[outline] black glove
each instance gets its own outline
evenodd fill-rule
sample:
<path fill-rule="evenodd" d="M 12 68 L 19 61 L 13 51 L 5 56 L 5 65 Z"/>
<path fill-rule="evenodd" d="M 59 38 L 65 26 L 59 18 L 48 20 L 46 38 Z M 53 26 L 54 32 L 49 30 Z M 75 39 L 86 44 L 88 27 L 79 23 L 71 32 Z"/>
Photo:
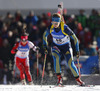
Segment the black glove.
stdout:
<path fill-rule="evenodd" d="M 19 50 L 16 49 L 13 51 L 17 52 Z"/>
<path fill-rule="evenodd" d="M 76 58 L 79 58 L 80 54 L 79 50 L 77 53 L 76 51 Z"/>
<path fill-rule="evenodd" d="M 99 57 L 100 57 L 100 50 L 99 48 L 97 52 Z"/>
<path fill-rule="evenodd" d="M 44 54 L 48 54 L 48 52 L 47 47 L 44 47 Z"/>
<path fill-rule="evenodd" d="M 50 33 L 47 37 L 48 46 L 51 47 L 51 46 L 53 42 L 53 38 L 51 34 Z"/>
<path fill-rule="evenodd" d="M 37 45 L 36 50 L 36 51 L 40 50 L 40 49 Z"/>
<path fill-rule="evenodd" d="M 48 54 L 48 51 L 46 49 L 44 53 L 47 54 Z"/>

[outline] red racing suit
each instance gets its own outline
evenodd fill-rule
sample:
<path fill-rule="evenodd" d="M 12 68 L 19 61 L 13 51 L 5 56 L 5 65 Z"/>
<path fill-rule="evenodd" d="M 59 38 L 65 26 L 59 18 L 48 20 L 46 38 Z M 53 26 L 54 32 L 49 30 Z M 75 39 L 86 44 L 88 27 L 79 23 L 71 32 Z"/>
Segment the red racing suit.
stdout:
<path fill-rule="evenodd" d="M 11 53 L 14 54 L 15 54 L 15 63 L 18 68 L 20 72 L 20 76 L 21 80 L 25 79 L 25 76 L 24 71 L 26 73 L 27 79 L 30 83 L 32 80 L 32 78 L 30 73 L 29 60 L 29 56 L 28 58 L 29 54 L 30 47 L 31 48 L 35 51 L 36 51 L 36 47 L 32 42 L 28 41 L 27 42 L 24 46 L 21 42 L 16 43 L 14 47 L 12 48 Z"/>

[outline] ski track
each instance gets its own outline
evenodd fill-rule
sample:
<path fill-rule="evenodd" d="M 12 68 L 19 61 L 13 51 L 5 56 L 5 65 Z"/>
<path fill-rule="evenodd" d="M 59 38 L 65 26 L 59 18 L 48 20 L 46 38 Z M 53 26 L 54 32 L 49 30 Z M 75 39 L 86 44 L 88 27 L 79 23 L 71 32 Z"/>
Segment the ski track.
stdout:
<path fill-rule="evenodd" d="M 41 85 L 31 85 L 30 87 L 29 85 L 25 85 L 24 87 L 23 85 L 0 85 L 0 91 L 100 91 L 100 85 L 97 85 L 92 87 L 80 87 L 76 85 L 67 85 L 65 87 L 55 87 L 53 85 L 44 85 L 41 87 Z M 50 87 L 51 86 L 51 88 Z M 54 87 L 54 88 L 53 87 Z"/>

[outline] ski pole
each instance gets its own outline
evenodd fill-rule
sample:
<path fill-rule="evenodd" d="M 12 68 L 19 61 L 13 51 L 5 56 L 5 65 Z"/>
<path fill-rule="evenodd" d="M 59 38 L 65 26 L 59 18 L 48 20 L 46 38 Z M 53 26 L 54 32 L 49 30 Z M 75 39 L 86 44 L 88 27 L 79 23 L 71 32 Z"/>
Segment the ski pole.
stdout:
<path fill-rule="evenodd" d="M 39 51 L 37 49 L 36 53 L 37 51 L 37 77 L 38 79 L 39 71 L 38 65 L 39 63 L 39 57 L 38 59 L 39 55 Z"/>
<path fill-rule="evenodd" d="M 63 2 L 60 2 L 60 4 L 58 4 L 58 14 L 59 12 L 62 16 L 63 12 Z"/>
<path fill-rule="evenodd" d="M 100 49 L 98 49 L 98 54 L 99 60 L 98 58 L 99 62 L 99 75 L 100 73 Z"/>
<path fill-rule="evenodd" d="M 63 2 L 60 2 L 60 4 L 58 4 L 58 11 L 57 12 L 61 14 L 61 18 L 64 23 L 65 23 L 63 15 Z"/>
<path fill-rule="evenodd" d="M 79 76 L 80 78 L 81 76 L 80 69 L 79 58 L 77 60 L 78 64 Z"/>
<path fill-rule="evenodd" d="M 47 54 L 45 54 L 44 62 L 42 75 L 41 86 L 42 86 L 44 74 L 45 68 L 46 58 Z"/>

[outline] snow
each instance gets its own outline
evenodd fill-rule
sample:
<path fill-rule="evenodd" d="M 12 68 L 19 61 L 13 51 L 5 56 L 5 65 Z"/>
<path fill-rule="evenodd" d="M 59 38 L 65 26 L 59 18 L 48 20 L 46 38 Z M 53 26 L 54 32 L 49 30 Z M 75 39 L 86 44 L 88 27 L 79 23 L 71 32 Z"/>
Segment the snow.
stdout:
<path fill-rule="evenodd" d="M 28 85 L 0 85 L 0 91 L 100 91 L 100 85 L 98 85 L 90 87 L 80 87 L 77 85 L 67 85 L 64 87 L 57 87 L 51 88 L 54 86 L 52 85 L 50 89 L 50 85 L 42 85 L 44 86 L 38 85 L 30 85 L 32 86 Z"/>

